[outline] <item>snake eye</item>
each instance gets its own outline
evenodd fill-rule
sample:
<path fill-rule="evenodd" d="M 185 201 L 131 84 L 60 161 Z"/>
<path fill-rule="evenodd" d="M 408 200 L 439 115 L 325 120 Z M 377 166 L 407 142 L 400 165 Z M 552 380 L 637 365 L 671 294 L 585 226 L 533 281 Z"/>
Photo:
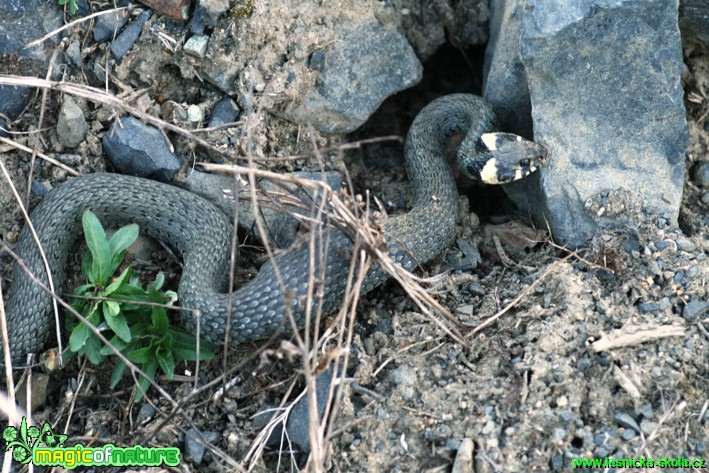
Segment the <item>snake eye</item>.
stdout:
<path fill-rule="evenodd" d="M 476 174 L 476 170 L 474 166 L 472 164 L 468 164 L 467 166 L 466 164 L 466 170 L 469 175 L 469 176 L 473 176 Z"/>
<path fill-rule="evenodd" d="M 520 161 L 520 165 L 525 168 L 527 168 L 531 166 L 531 162 L 530 159 L 526 158 Z"/>

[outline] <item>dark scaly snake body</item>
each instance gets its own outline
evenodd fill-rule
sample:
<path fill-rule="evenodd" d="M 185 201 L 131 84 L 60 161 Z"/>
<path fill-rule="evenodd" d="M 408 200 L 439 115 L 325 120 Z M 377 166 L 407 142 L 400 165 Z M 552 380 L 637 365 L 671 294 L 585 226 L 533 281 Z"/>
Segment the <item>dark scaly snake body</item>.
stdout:
<path fill-rule="evenodd" d="M 183 256 L 184 269 L 179 286 L 180 306 L 201 311 L 201 337 L 213 342 L 223 342 L 226 330 L 227 310 L 231 306 L 230 339 L 232 343 L 268 338 L 279 330 L 288 331 L 290 326 L 286 315 L 286 301 L 270 262 L 264 264 L 256 278 L 232 293 L 227 293 L 232 226 L 228 219 L 210 203 L 195 195 L 175 187 L 144 179 L 112 174 L 92 174 L 71 179 L 56 188 L 35 208 L 31 218 L 47 256 L 56 287 L 60 287 L 65 277 L 68 253 L 81 235 L 81 216 L 85 209 L 91 209 L 105 225 L 116 226 L 137 223 L 143 232 L 171 245 Z M 494 117 L 491 108 L 479 97 L 458 94 L 440 98 L 427 106 L 413 121 L 405 146 L 405 161 L 414 199 L 412 211 L 383 221 L 388 253 L 399 265 L 409 270 L 432 259 L 451 243 L 458 214 L 458 194 L 454 179 L 443 152 L 447 138 L 456 133 L 467 133 L 465 143 L 475 139 L 491 128 Z M 53 321 L 51 297 L 32 281 L 16 263 L 13 274 L 13 287 L 6 308 L 13 361 L 22 361 L 23 355 L 42 349 L 52 331 Z M 329 228 L 325 237 L 329 240 L 324 287 L 323 312 L 332 312 L 341 304 L 350 264 L 352 241 L 341 231 Z M 304 322 L 310 255 L 309 245 L 305 242 L 274 258 L 289 292 L 294 316 L 300 327 Z M 32 272 L 47 284 L 47 278 L 41 258 L 29 230 L 24 227 L 16 251 Z M 366 276 L 364 291 L 368 291 L 385 281 L 388 276 L 376 265 Z M 191 331 L 197 330 L 193 313 L 183 311 L 183 323 Z M 316 253 L 314 261 L 321 261 Z"/>

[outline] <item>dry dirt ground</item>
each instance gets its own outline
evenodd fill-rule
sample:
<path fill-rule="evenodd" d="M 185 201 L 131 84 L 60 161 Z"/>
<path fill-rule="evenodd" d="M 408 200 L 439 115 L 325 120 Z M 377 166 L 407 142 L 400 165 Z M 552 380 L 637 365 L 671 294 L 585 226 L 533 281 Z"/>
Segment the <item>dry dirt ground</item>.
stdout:
<path fill-rule="evenodd" d="M 473 441 L 473 467 L 474 472 L 570 471 L 572 457 L 709 457 L 709 316 L 696 305 L 708 299 L 709 259 L 707 238 L 709 192 L 691 178 L 698 163 L 709 161 L 709 48 L 686 46 L 686 89 L 691 141 L 687 157 L 688 170 L 679 228 L 646 228 L 638 218 L 635 231 L 607 232 L 575 254 L 562 249 L 506 213 L 499 192 L 460 181 L 466 210 L 459 236 L 479 248 L 484 258 L 474 270 L 450 270 L 462 252 L 456 247 L 425 268 L 430 276 L 448 271 L 428 288 L 434 298 L 463 324 L 464 345 L 455 341 L 435 323 L 435 315 L 425 314 L 393 282 L 362 297 L 350 333 L 330 321 L 334 334 L 318 353 L 326 358 L 348 355 L 345 386 L 332 421 L 326 458 L 317 462 L 328 471 L 449 471 L 466 438 Z M 253 415 L 303 391 L 302 362 L 297 349 L 277 344 L 245 346 L 229 352 L 225 381 L 236 381 L 223 392 L 221 382 L 190 398 L 194 366 L 179 365 L 177 381 L 158 380 L 181 408 L 176 414 L 170 401 L 153 391 L 150 396 L 159 412 L 146 415 L 143 404 L 131 404 L 129 386 L 116 393 L 107 388 L 108 369 L 74 363 L 52 374 L 45 404 L 34 412 L 35 420 L 62 426 L 73 440 L 183 447 L 184 431 L 192 427 L 219 434 L 200 466 L 186 459 L 183 471 L 217 471 L 250 466 L 245 457 L 257 440 L 261 423 Z M 461 90 L 474 91 L 475 81 L 464 83 L 444 71 L 462 63 L 457 49 L 447 48 L 426 65 L 425 81 L 417 90 L 389 100 L 355 136 L 324 138 L 282 119 L 272 95 L 265 94 L 248 139 L 255 157 L 288 156 L 365 137 L 404 134 L 415 113 L 435 96 Z M 115 73 L 124 88 L 148 85 L 148 77 L 159 78 L 161 94 L 178 103 L 212 103 L 221 96 L 211 86 L 197 82 L 164 50 L 155 35 L 144 35 Z M 355 190 L 370 189 L 392 210 L 406 207 L 406 177 L 400 164 L 402 144 L 390 143 L 322 154 L 330 167 L 349 170 Z M 106 169 L 99 142 L 114 117 L 99 105 L 80 100 L 91 127 L 85 142 L 72 152 L 80 157 L 74 168 L 84 173 Z M 53 127 L 60 95 L 49 93 L 42 135 L 18 135 L 13 138 L 50 154 L 61 152 Z M 23 219 L 2 183 L 0 233 L 7 244 L 15 243 Z M 253 464 L 254 471 L 290 470 L 303 465 L 304 456 L 267 449 Z M 6 146 L 0 155 L 21 190 L 27 181 L 28 155 Z M 250 27 L 254 49 L 262 49 L 260 74 L 269 67 L 271 48 L 255 19 Z M 15 130 L 29 131 L 37 129 L 40 99 L 17 122 Z M 202 162 L 214 158 L 173 136 L 177 151 Z M 224 372 L 221 359 L 200 367 L 199 382 L 211 381 Z M 261 165 L 281 172 L 302 167 L 317 168 L 317 163 L 301 160 Z M 65 173 L 42 162 L 40 180 L 58 182 L 66 178 Z M 239 127 L 205 135 L 214 144 L 226 137 L 244 138 Z M 3 291 L 11 290 L 8 256 L 2 255 Z M 244 250 L 246 267 L 261 254 L 258 250 Z M 337 334 L 344 336 L 347 350 L 338 350 Z M 475 329 L 505 309 L 502 315 L 483 329 Z M 160 106 L 150 103 L 144 109 L 160 114 Z M 82 80 L 77 70 L 65 80 Z M 481 51 L 467 51 L 474 59 Z"/>

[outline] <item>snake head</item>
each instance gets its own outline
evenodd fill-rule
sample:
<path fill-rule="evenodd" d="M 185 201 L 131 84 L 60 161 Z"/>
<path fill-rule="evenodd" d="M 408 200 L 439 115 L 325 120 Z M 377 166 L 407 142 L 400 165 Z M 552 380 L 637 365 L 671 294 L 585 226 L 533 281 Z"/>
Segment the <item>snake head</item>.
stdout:
<path fill-rule="evenodd" d="M 545 163 L 548 157 L 548 150 L 543 146 L 511 133 L 494 132 L 482 134 L 475 144 L 475 153 L 459 153 L 458 161 L 461 168 L 468 176 L 474 179 L 478 179 L 487 184 L 502 184 L 521 179 L 534 172 Z"/>

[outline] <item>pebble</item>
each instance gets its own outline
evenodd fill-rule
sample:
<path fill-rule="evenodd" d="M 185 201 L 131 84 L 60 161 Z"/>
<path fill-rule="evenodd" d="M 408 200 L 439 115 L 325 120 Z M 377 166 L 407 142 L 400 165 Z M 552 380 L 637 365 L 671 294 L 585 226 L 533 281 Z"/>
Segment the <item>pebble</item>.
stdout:
<path fill-rule="evenodd" d="M 152 11 L 146 10 L 141 13 L 139 17 L 125 28 L 122 33 L 111 42 L 111 54 L 117 59 L 121 59 L 130 49 L 140 36 L 143 26 L 149 19 Z"/>
<path fill-rule="evenodd" d="M 215 443 L 221 438 L 221 434 L 217 432 L 201 432 L 194 428 L 190 428 L 186 433 L 184 439 L 185 450 L 188 458 L 191 458 L 193 463 L 197 465 L 201 464 L 203 460 L 206 448 L 201 438 L 210 443 Z"/>
<path fill-rule="evenodd" d="M 660 424 L 654 421 L 647 420 L 642 422 L 641 423 L 641 429 L 644 435 L 648 436 L 658 428 L 659 425 Z"/>
<path fill-rule="evenodd" d="M 703 316 L 709 309 L 709 302 L 705 301 L 689 301 L 685 306 L 683 310 L 682 315 L 687 321 L 692 322 L 698 317 Z"/>
<path fill-rule="evenodd" d="M 635 419 L 630 415 L 623 411 L 617 411 L 615 417 L 616 422 L 627 429 L 632 429 L 636 432 L 640 432 L 640 428 Z"/>
<path fill-rule="evenodd" d="M 194 104 L 190 104 L 187 110 L 187 117 L 190 122 L 198 124 L 201 123 L 204 118 L 203 110 L 198 106 Z"/>
<path fill-rule="evenodd" d="M 98 16 L 95 20 L 95 23 L 92 30 L 94 39 L 98 44 L 112 38 L 115 32 L 121 29 L 127 20 L 127 15 L 125 10 Z"/>
<path fill-rule="evenodd" d="M 686 238 L 680 238 L 676 240 L 676 242 L 679 250 L 685 251 L 688 252 L 693 252 L 696 250 L 696 246 L 690 239 Z"/>
<path fill-rule="evenodd" d="M 227 123 L 231 123 L 236 121 L 240 113 L 240 111 L 236 103 L 231 98 L 227 97 L 217 102 L 214 106 L 209 120 L 208 127 L 213 128 Z"/>
<path fill-rule="evenodd" d="M 709 162 L 703 162 L 696 165 L 694 169 L 694 180 L 697 185 L 705 188 L 709 187 Z"/>
<path fill-rule="evenodd" d="M 205 57 L 207 50 L 209 39 L 209 37 L 205 35 L 194 35 L 185 42 L 183 48 L 185 53 L 189 55 L 200 59 Z"/>
<path fill-rule="evenodd" d="M 152 178 L 164 182 L 169 182 L 180 168 L 181 162 L 178 156 L 171 152 L 161 133 L 156 129 L 130 116 L 122 118 L 120 127 L 117 121 L 104 136 L 102 143 L 107 156 L 115 168 L 122 173 L 134 176 Z"/>
<path fill-rule="evenodd" d="M 59 113 L 56 129 L 59 142 L 65 147 L 74 148 L 80 144 L 84 139 L 89 128 L 82 110 L 72 98 L 66 97 Z"/>

